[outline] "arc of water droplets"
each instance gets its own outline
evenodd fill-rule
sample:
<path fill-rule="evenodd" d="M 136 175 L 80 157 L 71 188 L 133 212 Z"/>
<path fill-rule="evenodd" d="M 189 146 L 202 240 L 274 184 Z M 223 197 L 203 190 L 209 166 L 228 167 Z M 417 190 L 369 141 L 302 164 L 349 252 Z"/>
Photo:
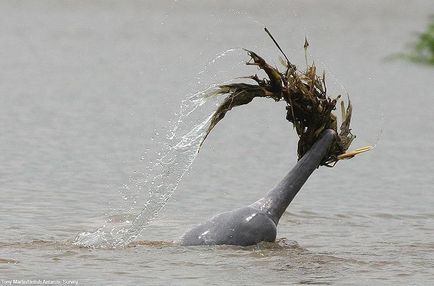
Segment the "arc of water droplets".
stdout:
<path fill-rule="evenodd" d="M 128 219 L 122 223 L 110 218 L 105 221 L 104 225 L 92 232 L 84 232 L 77 235 L 74 240 L 74 244 L 87 247 L 109 248 L 124 247 L 138 236 L 147 224 L 155 218 L 173 194 L 185 174 L 190 168 L 198 153 L 201 143 L 204 138 L 214 112 L 202 115 L 198 120 L 197 116 L 191 116 L 195 111 L 211 99 L 220 100 L 216 97 L 212 96 L 220 84 L 224 84 L 230 82 L 212 77 L 212 82 L 221 82 L 210 86 L 206 89 L 193 95 L 182 101 L 179 114 L 172 127 L 166 135 L 165 139 L 158 143 L 162 144 L 157 160 L 153 163 L 149 161 L 143 173 L 138 173 L 138 178 L 131 177 L 129 184 L 124 186 L 123 193 L 124 200 L 129 204 L 123 211 L 133 219 Z M 217 61 L 223 59 L 230 53 L 245 52 L 241 49 L 234 48 L 219 54 L 205 66 L 199 75 L 205 74 L 209 76 L 208 68 L 215 65 Z M 138 215 L 136 199 L 147 193 L 148 197 Z M 245 62 L 241 60 L 238 64 L 244 66 Z"/>
<path fill-rule="evenodd" d="M 150 196 L 145 203 L 141 212 L 133 219 L 125 224 L 112 223 L 111 218 L 107 220 L 104 225 L 93 232 L 84 232 L 77 235 L 73 243 L 82 246 L 89 247 L 110 248 L 123 247 L 136 238 L 147 224 L 154 219 L 173 194 L 181 180 L 190 167 L 197 155 L 202 141 L 211 120 L 212 114 L 209 115 L 188 131 L 184 131 L 180 126 L 187 117 L 206 102 L 215 86 L 212 86 L 206 90 L 195 94 L 182 102 L 178 119 L 166 136 L 166 141 L 160 156 L 153 165 L 147 168 L 146 179 L 140 182 L 140 190 L 148 190 Z"/>

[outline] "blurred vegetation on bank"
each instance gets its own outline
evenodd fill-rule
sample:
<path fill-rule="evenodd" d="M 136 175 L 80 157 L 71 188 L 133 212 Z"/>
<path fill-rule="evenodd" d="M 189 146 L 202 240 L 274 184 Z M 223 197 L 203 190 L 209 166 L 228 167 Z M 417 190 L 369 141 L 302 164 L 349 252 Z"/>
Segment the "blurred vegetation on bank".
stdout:
<path fill-rule="evenodd" d="M 390 59 L 403 59 L 411 61 L 416 63 L 432 65 L 434 66 L 434 15 L 430 17 L 430 22 L 426 30 L 422 33 L 418 33 L 417 38 L 410 46 L 408 52 L 404 53 L 397 54 L 387 58 Z"/>

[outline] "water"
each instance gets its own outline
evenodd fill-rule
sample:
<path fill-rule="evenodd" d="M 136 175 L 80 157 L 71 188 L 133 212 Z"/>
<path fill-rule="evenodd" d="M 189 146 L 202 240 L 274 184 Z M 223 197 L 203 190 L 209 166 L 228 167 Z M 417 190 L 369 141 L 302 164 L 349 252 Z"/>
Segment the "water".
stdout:
<path fill-rule="evenodd" d="M 430 11 L 434 11 L 432 1 L 403 2 L 399 1 L 327 2 L 306 1 L 275 2 L 265 5 L 261 1 L 235 2 L 224 8 L 219 2 L 202 4 L 187 1 L 150 3 L 134 2 L 36 2 L 2 1 L 0 5 L 0 36 L 2 44 L 0 51 L 0 177 L 0 279 L 57 279 L 76 280 L 81 285 L 205 285 L 320 284 L 347 285 L 428 285 L 433 283 L 434 256 L 432 192 L 434 166 L 430 158 L 434 139 L 430 127 L 433 117 L 432 81 L 434 69 L 401 61 L 387 62 L 384 58 L 403 49 L 427 24 Z M 254 73 L 252 69 L 240 64 L 245 58 L 236 52 L 205 68 L 216 56 L 229 49 L 243 47 L 256 51 L 272 62 L 279 54 L 261 29 L 266 23 L 289 57 L 299 66 L 304 63 L 303 42 L 307 33 L 310 44 L 310 52 L 318 64 L 326 67 L 332 95 L 346 87 L 354 106 L 354 131 L 358 136 L 353 147 L 376 143 L 382 129 L 376 149 L 355 159 L 340 163 L 334 169 L 320 168 L 309 180 L 280 222 L 278 231 L 279 243 L 249 247 L 181 247 L 171 243 L 191 226 L 214 214 L 253 202 L 280 180 L 295 162 L 296 136 L 284 119 L 284 105 L 264 100 L 257 100 L 228 114 L 210 136 L 164 209 L 128 247 L 114 249 L 84 248 L 71 243 L 79 233 L 97 230 L 109 220 L 124 223 L 139 214 L 148 199 L 148 193 L 135 188 L 144 180 L 143 174 L 158 155 L 159 142 L 176 122 L 170 123 L 184 98 L 214 83 Z M 204 112 L 191 120 L 199 124 L 210 113 Z"/>
<path fill-rule="evenodd" d="M 125 219 L 121 223 L 112 216 L 107 219 L 104 225 L 95 231 L 80 233 L 74 240 L 75 245 L 88 247 L 107 248 L 125 247 L 136 238 L 147 224 L 156 217 L 171 197 L 185 174 L 197 156 L 213 115 L 208 115 L 207 118 L 187 131 L 182 132 L 182 125 L 188 122 L 194 111 L 206 102 L 206 96 L 213 91 L 202 91 L 182 101 L 179 117 L 164 139 L 158 141 L 162 146 L 157 148 L 157 157 L 156 162 L 148 161 L 144 171 L 139 173 L 140 177 L 135 179 L 131 178 L 129 184 L 124 186 L 124 195 L 123 199 L 129 203 L 128 214 L 124 214 Z M 138 206 L 143 208 L 139 214 L 134 214 L 138 205 L 137 200 L 139 196 L 144 196 L 148 199 L 143 205 Z M 130 188 L 134 186 L 134 192 Z"/>

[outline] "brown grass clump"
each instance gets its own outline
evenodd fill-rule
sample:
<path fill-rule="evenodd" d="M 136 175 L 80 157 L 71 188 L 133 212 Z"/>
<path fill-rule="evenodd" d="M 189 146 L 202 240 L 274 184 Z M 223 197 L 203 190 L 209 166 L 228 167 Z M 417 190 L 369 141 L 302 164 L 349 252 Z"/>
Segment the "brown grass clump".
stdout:
<path fill-rule="evenodd" d="M 234 107 L 250 103 L 256 97 L 272 98 L 276 101 L 284 100 L 286 104 L 286 119 L 292 123 L 299 137 L 297 154 L 299 159 L 308 151 L 325 129 L 334 129 L 338 135 L 336 141 L 329 150 L 321 165 L 331 166 L 338 161 L 350 146 L 355 137 L 351 132 L 350 126 L 352 106 L 349 100 L 347 107 L 341 102 L 342 123 L 338 131 L 336 115 L 333 114 L 340 95 L 333 99 L 327 96 L 327 89 L 324 71 L 321 76 L 317 75 L 317 69 L 314 63 L 307 65 L 306 71 L 299 71 L 288 59 L 267 29 L 265 30 L 285 57 L 282 62 L 286 69 L 282 72 L 270 65 L 261 57 L 252 51 L 246 50 L 251 59 L 245 64 L 256 66 L 265 72 L 268 78 L 260 79 L 257 74 L 249 77 L 256 84 L 236 83 L 219 86 L 214 95 L 228 95 L 215 112 L 204 140 L 219 121 Z M 306 51 L 308 45 L 307 39 L 304 46 Z"/>

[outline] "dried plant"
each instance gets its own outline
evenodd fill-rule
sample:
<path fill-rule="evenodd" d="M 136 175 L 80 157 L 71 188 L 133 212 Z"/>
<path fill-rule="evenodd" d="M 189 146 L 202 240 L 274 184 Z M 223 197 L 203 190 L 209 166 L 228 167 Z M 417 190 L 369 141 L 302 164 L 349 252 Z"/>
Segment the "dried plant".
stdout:
<path fill-rule="evenodd" d="M 246 50 L 251 59 L 245 64 L 256 66 L 265 72 L 268 78 L 260 79 L 256 74 L 249 77 L 256 84 L 238 83 L 220 85 L 213 95 L 227 95 L 213 115 L 211 123 L 203 141 L 220 120 L 234 107 L 250 103 L 256 97 L 272 98 L 276 101 L 284 100 L 286 104 L 286 119 L 292 123 L 299 137 L 297 154 L 299 159 L 308 151 L 325 129 L 333 129 L 339 135 L 320 165 L 332 166 L 340 159 L 352 157 L 360 152 L 344 154 L 356 136 L 351 133 L 350 125 L 352 112 L 352 106 L 350 100 L 345 108 L 342 100 L 341 105 L 342 124 L 339 131 L 337 125 L 337 118 L 333 113 L 340 95 L 333 99 L 327 96 L 327 89 L 324 71 L 321 76 L 317 75 L 317 69 L 314 63 L 308 65 L 306 56 L 306 71 L 300 71 L 292 64 L 266 27 L 265 30 L 286 59 L 281 61 L 285 68 L 284 73 L 270 65 L 261 57 L 252 51 Z M 306 39 L 304 44 L 305 52 L 309 45 Z"/>

